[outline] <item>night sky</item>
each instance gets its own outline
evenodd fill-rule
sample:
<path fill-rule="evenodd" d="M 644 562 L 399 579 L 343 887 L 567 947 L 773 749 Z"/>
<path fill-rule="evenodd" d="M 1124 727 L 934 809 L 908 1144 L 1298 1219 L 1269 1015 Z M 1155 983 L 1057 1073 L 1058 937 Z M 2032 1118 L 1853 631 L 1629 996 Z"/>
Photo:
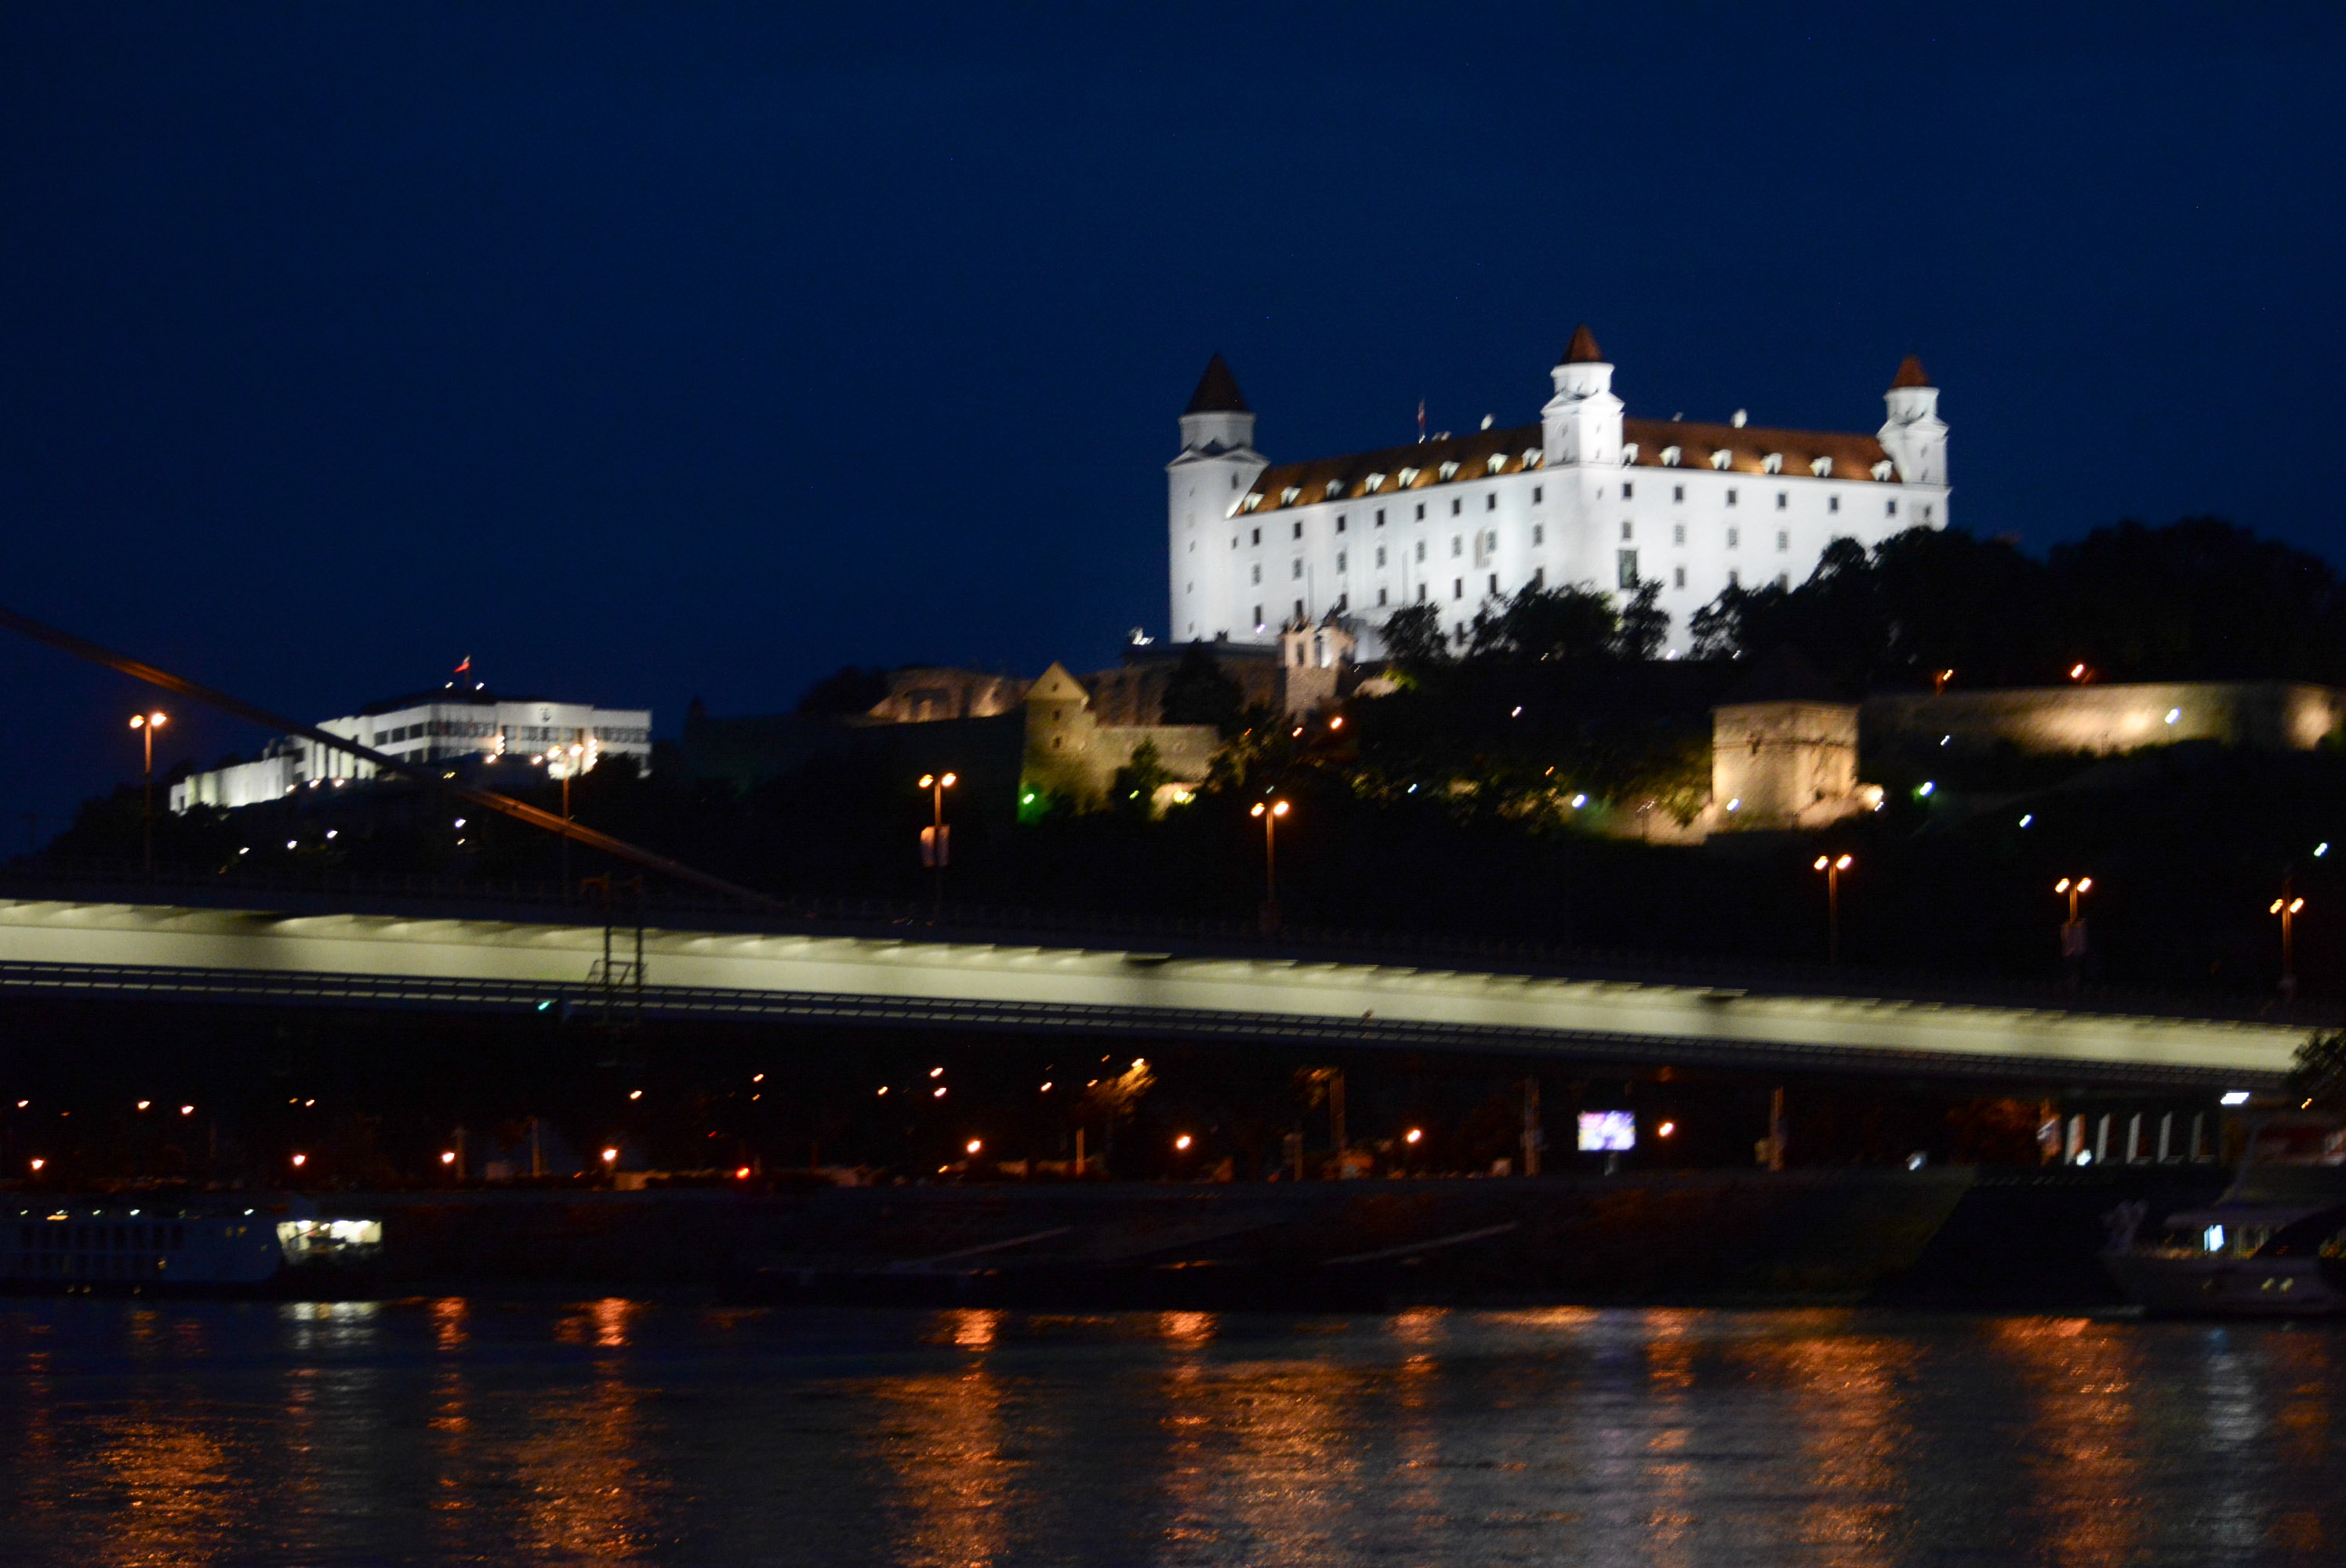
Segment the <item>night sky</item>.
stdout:
<path fill-rule="evenodd" d="M 1592 324 L 1631 412 L 1872 431 L 1898 357 L 1917 351 L 1943 390 L 1958 523 L 2041 546 L 2117 518 L 2212 514 L 2340 555 L 2341 24 L 2326 6 L 1201 8 L 371 5 L 0 5 L 0 504 L 5 604 L 310 720 L 438 682 L 467 653 L 497 687 L 654 708 L 665 734 L 697 694 L 719 713 L 775 710 L 842 662 L 1107 665 L 1129 626 L 1165 629 L 1164 474 L 1178 412 L 1211 351 L 1231 360 L 1274 461 L 1407 440 L 1421 396 L 1436 429 L 1533 420 L 1572 325 Z M 12 740 L 0 769 L 0 847 L 138 769 L 128 685 L 13 640 L 0 647 Z M 263 736 L 188 712 L 158 762 L 252 749 Z"/>

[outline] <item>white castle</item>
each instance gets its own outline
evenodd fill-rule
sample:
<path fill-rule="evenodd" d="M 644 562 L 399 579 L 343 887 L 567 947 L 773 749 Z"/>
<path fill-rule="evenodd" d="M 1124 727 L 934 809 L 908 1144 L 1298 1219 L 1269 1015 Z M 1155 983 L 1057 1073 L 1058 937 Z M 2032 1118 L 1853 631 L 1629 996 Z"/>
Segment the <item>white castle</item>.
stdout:
<path fill-rule="evenodd" d="M 1671 617 L 1670 657 L 1687 649 L 1691 616 L 1727 587 L 1805 579 L 1829 541 L 1844 536 L 1869 546 L 1906 528 L 1947 523 L 1947 431 L 1919 360 L 1907 357 L 1886 395 L 1888 417 L 1877 434 L 1805 432 L 1751 425 L 1627 418 L 1610 387 L 1614 370 L 1584 324 L 1551 372 L 1554 390 L 1538 423 L 1432 439 L 1369 453 L 1273 465 L 1253 446 L 1255 419 L 1225 361 L 1214 355 L 1179 422 L 1183 450 L 1168 466 L 1172 636 L 1180 641 L 1275 642 L 1282 630 L 1335 619 L 1358 626 L 1368 653 L 1390 612 L 1409 604 L 1440 604 L 1445 625 L 1461 633 L 1477 607 L 1531 585 L 1582 585 L 1626 593 L 1650 580 Z"/>

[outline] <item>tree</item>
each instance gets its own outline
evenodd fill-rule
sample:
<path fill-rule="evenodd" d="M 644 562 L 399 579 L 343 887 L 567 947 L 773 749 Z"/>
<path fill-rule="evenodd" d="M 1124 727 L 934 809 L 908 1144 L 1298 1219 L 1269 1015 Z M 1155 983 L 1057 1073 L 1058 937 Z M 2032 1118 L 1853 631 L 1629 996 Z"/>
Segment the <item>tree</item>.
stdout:
<path fill-rule="evenodd" d="M 1620 622 L 1609 596 L 1595 590 L 1572 586 L 1552 588 L 1526 585 L 1493 610 L 1478 610 L 1471 625 L 1467 657 L 1520 662 L 1587 661 L 1613 654 Z"/>
<path fill-rule="evenodd" d="M 1626 660 L 1649 660 L 1660 656 L 1667 640 L 1672 616 L 1658 606 L 1660 585 L 1658 580 L 1641 581 L 1618 612 L 1611 648 L 1614 657 Z"/>
<path fill-rule="evenodd" d="M 1155 795 L 1159 787 L 1174 780 L 1153 740 L 1145 739 L 1137 746 L 1127 765 L 1116 770 L 1110 785 L 1108 805 L 1113 811 L 1147 818 L 1155 816 Z"/>
<path fill-rule="evenodd" d="M 1226 739 L 1242 728 L 1245 706 L 1244 689 L 1221 667 L 1203 643 L 1194 641 L 1187 647 L 1167 685 L 1161 707 L 1161 722 L 1169 725 L 1211 725 Z"/>
<path fill-rule="evenodd" d="M 1441 625 L 1439 607 L 1429 602 L 1407 606 L 1393 612 L 1384 624 L 1382 635 L 1392 661 L 1408 673 L 1419 674 L 1449 663 L 1452 656 L 1448 636 Z"/>

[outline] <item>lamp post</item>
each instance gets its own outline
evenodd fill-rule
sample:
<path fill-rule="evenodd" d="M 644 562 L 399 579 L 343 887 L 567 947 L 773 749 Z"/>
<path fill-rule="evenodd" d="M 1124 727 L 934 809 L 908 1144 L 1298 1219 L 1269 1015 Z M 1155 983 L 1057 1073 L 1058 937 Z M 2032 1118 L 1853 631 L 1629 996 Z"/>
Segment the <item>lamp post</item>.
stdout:
<path fill-rule="evenodd" d="M 923 830 L 921 837 L 923 864 L 933 872 L 933 925 L 942 920 L 944 871 L 949 861 L 949 830 L 943 818 L 944 792 L 957 784 L 957 775 L 950 771 L 940 774 L 923 774 L 919 780 L 920 787 L 933 793 L 933 824 Z"/>
<path fill-rule="evenodd" d="M 1290 811 L 1290 804 L 1282 798 L 1265 802 L 1260 800 L 1251 807 L 1250 815 L 1262 820 L 1265 833 L 1265 856 L 1266 892 L 1261 911 L 1261 927 L 1265 933 L 1277 932 L 1280 921 L 1275 877 L 1275 822 Z"/>
<path fill-rule="evenodd" d="M 1837 966 L 1839 952 L 1838 932 L 1838 882 L 1841 873 L 1853 867 L 1853 856 L 1844 853 L 1838 856 L 1819 856 L 1813 863 L 1812 869 L 1824 874 L 1828 883 L 1829 938 L 1829 964 Z"/>
<path fill-rule="evenodd" d="M 2270 905 L 2269 912 L 2279 916 L 2281 923 L 2283 970 L 2280 988 L 2285 999 L 2293 1000 L 2298 988 L 2293 964 L 2293 921 L 2305 906 L 2305 899 L 2293 894 L 2293 879 L 2285 879 L 2281 896 Z"/>
<path fill-rule="evenodd" d="M 2086 875 L 2074 878 L 2063 877 L 2055 885 L 2055 893 L 2067 895 L 2068 918 L 2060 929 L 2060 950 L 2068 969 L 2071 987 L 2075 989 L 2081 983 L 2083 964 L 2087 952 L 2087 932 L 2080 911 L 2080 899 L 2093 889 L 2093 880 Z"/>
<path fill-rule="evenodd" d="M 141 732 L 144 747 L 144 787 L 142 809 L 143 859 L 146 874 L 151 877 L 153 870 L 152 852 L 152 743 L 155 731 L 169 721 L 167 714 L 158 710 L 132 716 L 128 722 L 131 728 Z"/>

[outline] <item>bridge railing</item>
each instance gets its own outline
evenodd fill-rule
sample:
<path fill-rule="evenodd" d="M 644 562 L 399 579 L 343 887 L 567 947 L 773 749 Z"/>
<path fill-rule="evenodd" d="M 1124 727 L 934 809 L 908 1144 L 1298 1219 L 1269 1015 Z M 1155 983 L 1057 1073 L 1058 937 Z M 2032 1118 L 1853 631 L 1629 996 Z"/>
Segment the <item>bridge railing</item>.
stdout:
<path fill-rule="evenodd" d="M 1463 933 L 1289 923 L 1269 934 L 1254 921 L 947 901 L 940 915 L 931 902 L 781 893 L 786 915 L 676 888 L 647 887 L 641 916 L 648 925 L 731 931 L 904 935 L 1047 945 L 1144 947 L 1190 956 L 1279 956 L 1310 961 L 1481 970 L 1777 994 L 1833 995 L 2136 1015 L 2250 1021 L 2332 1029 L 2346 1018 L 2346 1009 L 2330 1000 L 2264 998 L 2243 993 L 2169 992 L 2088 984 L 2076 987 L 1994 976 L 1562 945 Z M 469 877 L 274 869 L 214 874 L 190 869 L 19 861 L 0 868 L 0 899 L 181 903 L 199 907 L 251 907 L 256 901 L 313 912 L 384 913 L 411 918 L 474 918 L 603 927 L 603 911 L 556 883 Z"/>

